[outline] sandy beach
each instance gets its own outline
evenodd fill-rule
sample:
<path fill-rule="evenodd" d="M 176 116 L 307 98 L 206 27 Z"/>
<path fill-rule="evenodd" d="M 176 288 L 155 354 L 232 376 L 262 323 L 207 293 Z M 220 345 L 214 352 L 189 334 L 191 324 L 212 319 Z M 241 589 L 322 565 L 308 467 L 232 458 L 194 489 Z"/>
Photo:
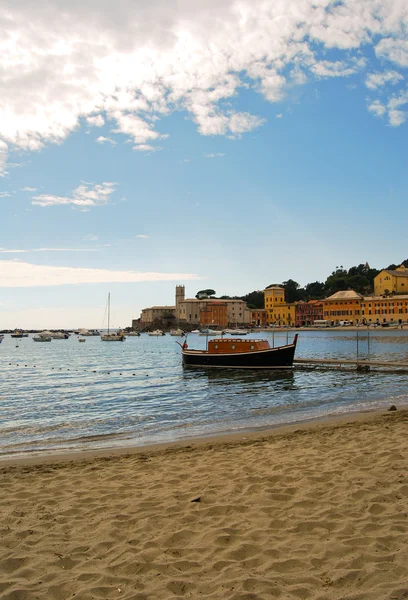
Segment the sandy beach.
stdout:
<path fill-rule="evenodd" d="M 378 599 L 401 600 L 408 599 L 408 409 L 357 415 L 340 420 L 290 427 L 232 438 L 189 442 L 181 445 L 88 455 L 69 455 L 1 462 L 0 573 L 0 599 L 26 600 L 43 599 L 109 599 L 156 600 L 178 598 L 203 598 L 237 600 L 290 599 Z"/>

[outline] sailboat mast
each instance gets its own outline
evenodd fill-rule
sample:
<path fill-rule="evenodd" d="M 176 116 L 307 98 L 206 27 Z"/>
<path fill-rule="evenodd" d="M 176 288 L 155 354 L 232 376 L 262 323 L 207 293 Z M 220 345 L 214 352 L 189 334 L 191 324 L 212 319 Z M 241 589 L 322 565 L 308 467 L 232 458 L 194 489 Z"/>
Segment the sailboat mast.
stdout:
<path fill-rule="evenodd" d="M 108 333 L 109 335 L 110 327 L 110 293 L 108 293 Z"/>

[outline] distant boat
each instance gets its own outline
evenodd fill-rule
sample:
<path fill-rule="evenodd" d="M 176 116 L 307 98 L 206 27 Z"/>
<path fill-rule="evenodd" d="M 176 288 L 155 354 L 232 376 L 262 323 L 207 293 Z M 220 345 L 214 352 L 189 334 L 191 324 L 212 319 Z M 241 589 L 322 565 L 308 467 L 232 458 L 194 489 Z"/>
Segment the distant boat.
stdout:
<path fill-rule="evenodd" d="M 123 332 L 110 332 L 110 292 L 108 295 L 108 304 L 107 308 L 108 312 L 108 324 L 107 333 L 105 334 L 101 334 L 101 341 L 125 341 L 126 338 Z"/>
<path fill-rule="evenodd" d="M 223 334 L 223 331 L 219 330 L 214 330 L 207 328 L 209 329 L 204 329 L 199 332 L 199 335 L 205 336 L 210 335 L 212 336 L 221 335 Z"/>
<path fill-rule="evenodd" d="M 240 336 L 247 335 L 248 333 L 248 331 L 244 329 L 226 329 L 225 328 L 224 333 L 236 336 Z"/>
<path fill-rule="evenodd" d="M 130 336 L 132 337 L 133 336 L 139 337 L 140 335 L 141 334 L 137 331 L 129 331 L 131 332 L 127 332 L 126 335 L 127 337 Z"/>
<path fill-rule="evenodd" d="M 92 329 L 91 330 L 85 329 L 80 329 L 76 332 L 74 332 L 78 335 L 85 336 L 99 336 L 101 335 L 99 331 Z"/>
<path fill-rule="evenodd" d="M 80 342 L 84 342 L 87 341 L 83 338 L 79 338 L 78 341 Z"/>
<path fill-rule="evenodd" d="M 53 339 L 67 339 L 70 337 L 68 333 L 64 332 L 57 332 L 51 331 L 45 330 L 47 331 L 43 331 L 40 335 L 45 335 L 50 337 Z"/>
<path fill-rule="evenodd" d="M 41 332 L 41 333 L 33 337 L 33 341 L 38 342 L 51 342 L 53 338 L 47 333 L 49 332 Z"/>
<path fill-rule="evenodd" d="M 154 330 L 146 333 L 150 336 L 164 336 L 165 334 L 162 330 L 158 329 Z"/>
<path fill-rule="evenodd" d="M 298 335 L 296 334 L 292 344 L 271 348 L 267 340 L 231 338 L 220 338 L 209 341 L 207 350 L 188 349 L 187 343 L 182 344 L 178 342 L 182 349 L 182 360 L 185 367 L 225 368 L 238 369 L 292 369 Z"/>
<path fill-rule="evenodd" d="M 0 334 L 0 343 L 3 341 L 4 337 L 4 335 L 2 334 Z"/>
<path fill-rule="evenodd" d="M 169 334 L 172 336 L 183 336 L 184 334 L 183 330 L 179 328 L 175 329 L 170 330 Z"/>
<path fill-rule="evenodd" d="M 19 338 L 28 337 L 28 333 L 26 333 L 22 330 L 20 330 L 16 329 L 11 335 L 12 338 Z"/>

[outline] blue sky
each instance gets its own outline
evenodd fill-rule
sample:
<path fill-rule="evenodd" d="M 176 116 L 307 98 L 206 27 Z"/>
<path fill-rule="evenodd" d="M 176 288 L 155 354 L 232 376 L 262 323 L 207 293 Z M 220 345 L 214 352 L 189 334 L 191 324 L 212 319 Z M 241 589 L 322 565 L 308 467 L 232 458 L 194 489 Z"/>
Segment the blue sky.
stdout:
<path fill-rule="evenodd" d="M 406 241 L 407 209 L 408 4 L 397 0 L 339 2 L 303 0 L 254 2 L 210 1 L 198 8 L 185 0 L 176 3 L 122 1 L 120 12 L 111 0 L 102 0 L 97 14 L 91 2 L 38 1 L 35 6 L 18 0 L 14 3 L 0 1 L 0 113 L 0 328 L 102 327 L 107 294 L 112 293 L 112 325 L 127 327 L 145 306 L 173 304 L 175 284 L 185 284 L 187 296 L 194 296 L 199 289 L 210 287 L 220 294 L 240 295 L 292 278 L 301 285 L 324 280 L 340 264 L 346 268 L 366 262 L 379 269 L 408 258 Z"/>

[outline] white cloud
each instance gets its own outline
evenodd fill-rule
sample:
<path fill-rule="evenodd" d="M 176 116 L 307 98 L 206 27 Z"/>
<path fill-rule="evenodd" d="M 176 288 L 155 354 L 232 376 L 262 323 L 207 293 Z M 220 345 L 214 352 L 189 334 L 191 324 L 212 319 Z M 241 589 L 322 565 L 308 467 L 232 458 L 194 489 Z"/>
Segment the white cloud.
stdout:
<path fill-rule="evenodd" d="M 283 116 L 283 114 L 281 113 L 277 114 L 276 117 L 277 119 L 281 119 Z"/>
<path fill-rule="evenodd" d="M 0 198 L 10 197 L 11 195 L 10 193 L 6 192 L 0 192 Z"/>
<path fill-rule="evenodd" d="M 386 108 L 379 100 L 375 100 L 368 106 L 368 110 L 376 116 L 383 116 L 386 112 Z"/>
<path fill-rule="evenodd" d="M 316 76 L 321 77 L 346 77 L 354 74 L 365 64 L 358 61 L 354 61 L 354 64 L 346 62 L 338 61 L 331 62 L 331 61 L 324 60 L 315 63 L 310 69 Z"/>
<path fill-rule="evenodd" d="M 81 238 L 84 240 L 87 241 L 98 241 L 98 236 L 94 234 L 87 234 Z"/>
<path fill-rule="evenodd" d="M 140 144 L 138 145 L 133 147 L 133 150 L 135 150 L 143 152 L 143 151 L 148 152 L 153 152 L 159 149 L 161 149 L 160 148 L 147 144 Z"/>
<path fill-rule="evenodd" d="M 398 65 L 402 67 L 408 67 L 408 39 L 399 39 L 394 37 L 392 38 L 387 38 L 380 41 L 377 45 L 375 49 L 376 55 L 380 58 L 384 58 L 393 62 Z"/>
<path fill-rule="evenodd" d="M 0 175 L 4 175 L 7 155 L 15 149 L 38 150 L 46 144 L 61 142 L 84 122 L 95 127 L 111 125 L 111 131 L 131 139 L 136 150 L 152 151 L 164 136 L 159 130 L 161 119 L 175 110 L 186 111 L 202 135 L 223 135 L 237 137 L 262 125 L 262 117 L 236 110 L 233 103 L 242 88 L 253 87 L 270 102 L 281 101 L 293 86 L 303 84 L 308 78 L 342 77 L 365 72 L 364 51 L 376 50 L 369 70 L 375 70 L 388 61 L 399 67 L 408 67 L 408 3 L 401 0 L 357 0 L 340 2 L 328 0 L 208 0 L 203 3 L 179 0 L 176 9 L 173 3 L 157 0 L 147 2 L 121 1 L 120 8 L 107 0 L 101 0 L 98 12 L 91 2 L 67 2 L 63 0 L 38 0 L 34 3 L 0 0 L 2 12 L 0 47 Z M 336 61 L 327 60 L 332 49 L 336 49 Z M 393 84 L 395 80 L 389 78 L 384 85 Z M 367 78 L 371 85 L 376 85 L 375 80 Z"/>
<path fill-rule="evenodd" d="M 20 191 L 29 192 L 36 192 L 37 190 L 37 188 L 31 187 L 25 186 L 27 187 L 20 188 Z"/>
<path fill-rule="evenodd" d="M 98 127 L 102 127 L 105 123 L 105 121 L 102 115 L 97 115 L 93 116 L 89 116 L 85 119 L 88 125 Z"/>
<path fill-rule="evenodd" d="M 0 260 L 0 287 L 14 288 L 19 287 L 42 287 L 96 283 L 124 283 L 153 281 L 196 280 L 200 277 L 194 274 L 172 273 L 166 273 L 125 271 L 64 267 L 40 265 L 11 260 L 7 261 Z"/>
<path fill-rule="evenodd" d="M 225 153 L 210 153 L 203 156 L 206 158 L 212 159 L 214 158 L 221 157 L 225 156 Z"/>
<path fill-rule="evenodd" d="M 150 237 L 147 235 L 142 234 L 138 234 L 137 233 L 136 238 L 143 239 L 147 239 Z"/>
<path fill-rule="evenodd" d="M 110 143 L 112 145 L 116 145 L 116 141 L 108 137 L 103 136 L 99 136 L 96 140 L 98 143 L 102 144 L 106 142 Z"/>
<path fill-rule="evenodd" d="M 10 249 L 0 248 L 0 253 L 14 254 L 21 253 L 49 252 L 93 252 L 97 250 L 94 248 L 52 248 L 42 247 L 44 248 L 22 249 Z"/>
<path fill-rule="evenodd" d="M 368 109 L 371 112 L 376 116 L 383 116 L 387 114 L 390 126 L 397 127 L 403 124 L 408 119 L 408 114 L 406 110 L 402 110 L 400 109 L 408 104 L 408 90 L 402 91 L 397 95 L 393 95 L 386 103 L 382 103 L 378 100 L 375 100 L 369 104 Z"/>
<path fill-rule="evenodd" d="M 0 177 L 7 175 L 6 166 L 8 151 L 8 146 L 5 142 L 0 139 Z"/>
<path fill-rule="evenodd" d="M 47 194 L 43 194 L 32 197 L 32 204 L 46 207 L 56 205 L 66 205 L 71 204 L 83 208 L 98 206 L 107 204 L 111 195 L 114 191 L 117 184 L 110 182 L 105 182 L 101 184 L 93 184 L 83 183 L 74 190 L 71 197 L 58 196 Z"/>
<path fill-rule="evenodd" d="M 366 81 L 366 85 L 368 89 L 374 90 L 387 84 L 396 85 L 399 81 L 403 80 L 403 76 L 399 73 L 395 71 L 387 71 L 389 72 L 377 73 L 373 73 L 368 75 Z"/>

